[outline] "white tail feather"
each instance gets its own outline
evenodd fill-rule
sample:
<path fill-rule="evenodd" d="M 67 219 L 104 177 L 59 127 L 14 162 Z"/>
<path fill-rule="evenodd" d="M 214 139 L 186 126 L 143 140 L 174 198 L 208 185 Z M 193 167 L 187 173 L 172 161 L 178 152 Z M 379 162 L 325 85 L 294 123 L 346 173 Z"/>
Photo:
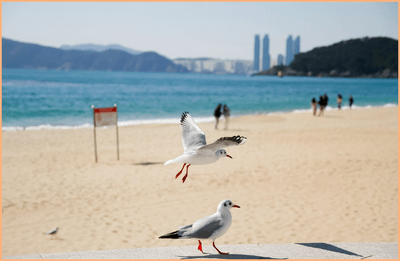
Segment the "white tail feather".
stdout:
<path fill-rule="evenodd" d="M 164 165 L 169 165 L 167 164 L 173 163 L 173 160 L 169 160 L 165 162 Z"/>
<path fill-rule="evenodd" d="M 186 155 L 182 155 L 174 159 L 169 160 L 164 163 L 164 165 L 167 165 L 173 163 L 186 163 L 187 157 Z"/>

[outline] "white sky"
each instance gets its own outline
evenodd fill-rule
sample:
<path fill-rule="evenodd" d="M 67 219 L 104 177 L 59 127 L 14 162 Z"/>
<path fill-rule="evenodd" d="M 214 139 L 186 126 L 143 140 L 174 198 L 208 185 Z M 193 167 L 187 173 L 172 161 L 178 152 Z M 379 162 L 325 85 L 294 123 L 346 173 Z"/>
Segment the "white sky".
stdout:
<path fill-rule="evenodd" d="M 253 60 L 254 35 L 259 34 L 261 39 L 268 33 L 270 41 L 270 54 L 272 59 L 276 59 L 278 54 L 285 54 L 287 37 L 292 34 L 293 38 L 301 36 L 301 52 L 309 51 L 316 47 L 329 45 L 340 41 L 354 38 L 383 36 L 398 39 L 398 2 L 351 2 L 322 3 L 245 2 L 237 3 L 183 2 L 162 3 L 140 2 L 118 2 L 54 3 L 2 2 L 2 37 L 14 40 L 54 47 L 59 47 L 66 44 L 71 45 L 91 43 L 104 45 L 117 44 L 140 51 L 154 51 L 171 59 L 182 57 L 186 58 L 207 57 L 226 59 L 234 59 Z"/>

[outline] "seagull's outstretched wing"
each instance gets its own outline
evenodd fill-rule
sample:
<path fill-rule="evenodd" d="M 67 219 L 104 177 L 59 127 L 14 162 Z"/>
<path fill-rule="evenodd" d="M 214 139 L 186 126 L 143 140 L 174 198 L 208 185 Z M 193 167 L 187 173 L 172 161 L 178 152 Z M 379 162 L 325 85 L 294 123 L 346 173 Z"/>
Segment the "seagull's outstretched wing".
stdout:
<path fill-rule="evenodd" d="M 185 152 L 188 151 L 196 149 L 199 147 L 206 145 L 206 140 L 205 135 L 198 126 L 197 126 L 188 112 L 184 112 L 181 117 L 181 132 L 183 147 Z"/>
<path fill-rule="evenodd" d="M 247 140 L 247 138 L 243 136 L 237 135 L 238 136 L 226 137 L 222 137 L 217 140 L 213 143 L 206 145 L 198 149 L 199 150 L 203 150 L 216 151 L 225 147 L 240 145 L 244 144 Z"/>

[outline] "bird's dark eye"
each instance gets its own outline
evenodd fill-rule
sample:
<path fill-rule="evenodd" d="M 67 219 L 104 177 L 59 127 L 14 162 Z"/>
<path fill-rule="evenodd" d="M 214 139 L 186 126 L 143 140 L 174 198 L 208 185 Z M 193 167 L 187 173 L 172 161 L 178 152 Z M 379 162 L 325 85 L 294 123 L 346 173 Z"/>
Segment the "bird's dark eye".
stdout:
<path fill-rule="evenodd" d="M 224 203 L 225 208 L 226 207 L 226 203 Z"/>
<path fill-rule="evenodd" d="M 232 205 L 231 201 L 229 204 L 230 205 Z"/>

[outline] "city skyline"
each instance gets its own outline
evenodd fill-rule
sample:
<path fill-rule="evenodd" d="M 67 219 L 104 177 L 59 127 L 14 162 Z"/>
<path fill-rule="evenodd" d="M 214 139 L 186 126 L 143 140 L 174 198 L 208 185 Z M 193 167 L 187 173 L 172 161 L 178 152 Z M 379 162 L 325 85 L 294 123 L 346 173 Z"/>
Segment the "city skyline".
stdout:
<path fill-rule="evenodd" d="M 298 35 L 294 41 L 292 35 L 289 35 L 286 41 L 286 54 L 285 65 L 290 65 L 290 63 L 294 60 L 294 56 L 299 53 L 300 53 L 300 35 L 299 37 Z"/>
<path fill-rule="evenodd" d="M 100 45 L 117 44 L 139 51 L 154 51 L 170 59 L 208 57 L 218 59 L 251 60 L 254 54 L 252 48 L 255 33 L 261 35 L 267 32 L 271 40 L 269 45 L 270 57 L 276 58 L 280 54 L 286 53 L 285 39 L 291 34 L 302 35 L 301 51 L 306 52 L 318 47 L 331 45 L 344 40 L 368 37 L 389 37 L 398 40 L 398 2 L 392 2 L 238 2 L 189 2 L 183 3 L 173 2 L 26 2 L 2 2 L 2 37 L 18 41 L 59 48 L 63 45 L 74 45 L 91 43 Z"/>
<path fill-rule="evenodd" d="M 281 54 L 279 54 L 277 60 L 277 65 L 284 65 L 284 56 Z"/>
<path fill-rule="evenodd" d="M 268 70 L 270 67 L 270 63 L 269 46 L 269 38 L 268 34 L 264 36 L 263 40 L 263 44 L 262 61 L 262 70 Z"/>
<path fill-rule="evenodd" d="M 289 66 L 291 62 L 292 62 L 294 58 L 293 49 L 293 42 L 292 35 L 289 35 L 286 41 L 286 48 L 285 65 Z"/>
<path fill-rule="evenodd" d="M 253 69 L 256 71 L 259 71 L 260 69 L 259 64 L 260 66 L 260 39 L 259 35 L 255 35 L 254 48 L 254 57 L 253 61 L 254 65 Z"/>
<path fill-rule="evenodd" d="M 297 36 L 295 40 L 294 41 L 294 55 L 298 54 L 299 52 L 300 54 L 300 36 Z"/>

